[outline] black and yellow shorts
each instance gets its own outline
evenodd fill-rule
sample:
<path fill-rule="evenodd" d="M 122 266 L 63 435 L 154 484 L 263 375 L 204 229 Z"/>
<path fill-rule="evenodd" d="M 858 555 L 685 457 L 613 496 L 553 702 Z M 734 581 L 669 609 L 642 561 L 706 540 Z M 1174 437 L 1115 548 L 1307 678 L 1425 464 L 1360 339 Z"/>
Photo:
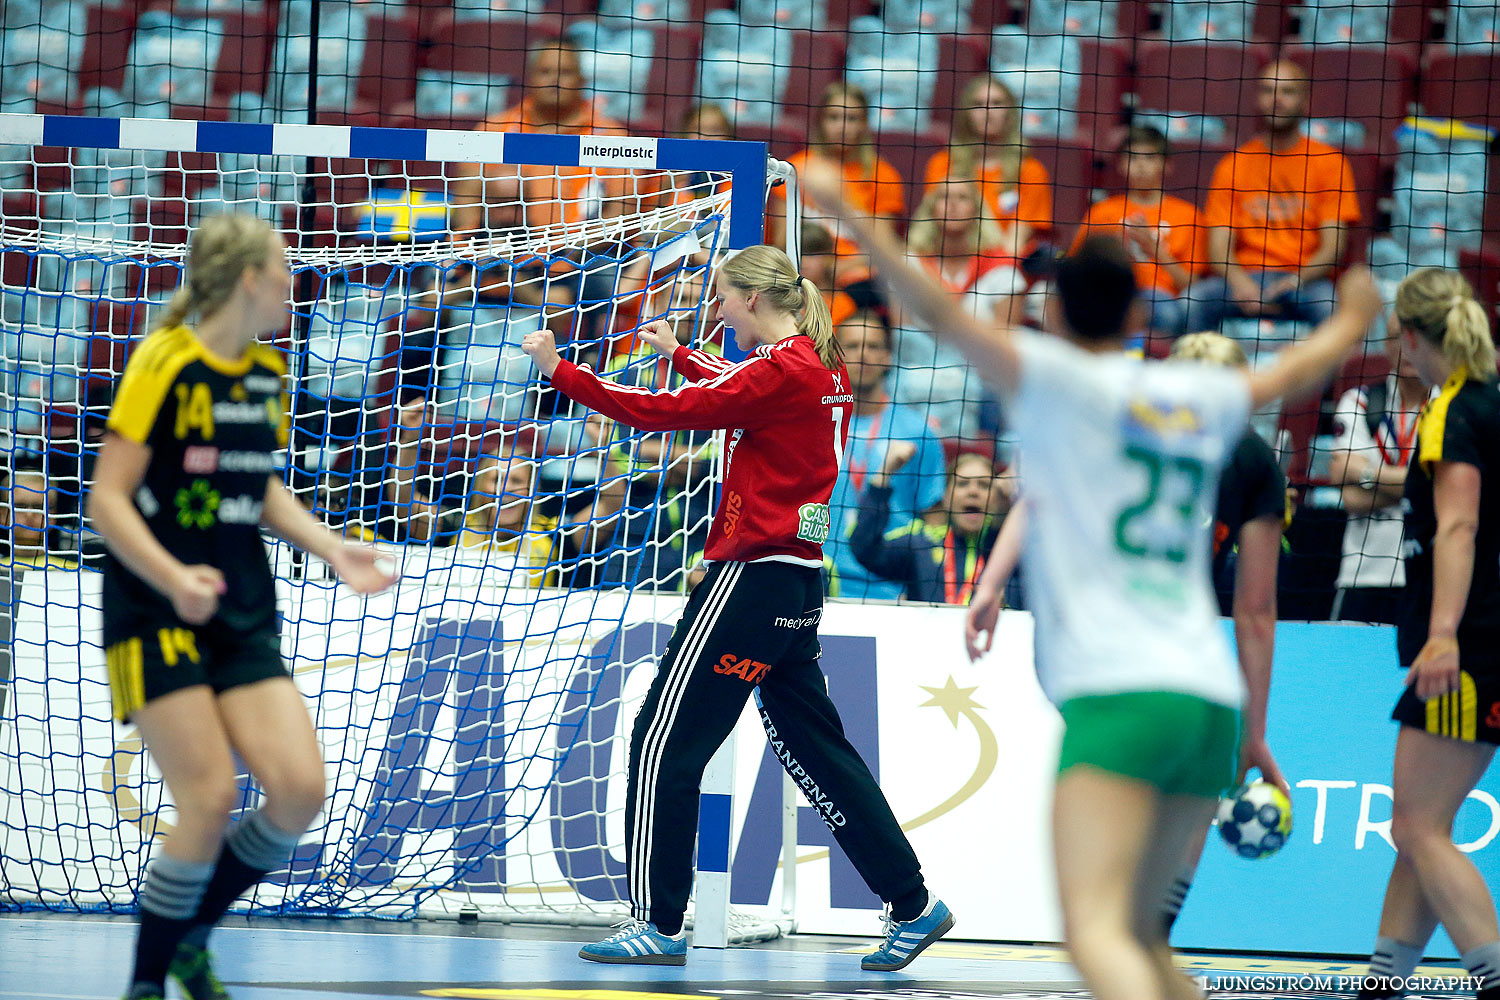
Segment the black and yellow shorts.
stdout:
<path fill-rule="evenodd" d="M 132 628 L 107 630 L 105 654 L 115 718 L 126 722 L 132 713 L 150 701 L 175 691 L 205 684 L 216 694 L 268 678 L 291 676 L 280 654 L 280 637 L 274 626 L 245 633 L 225 628 L 223 624 L 191 627 L 179 621 L 153 628 L 144 623 Z"/>
<path fill-rule="evenodd" d="M 1391 718 L 1402 724 L 1437 735 L 1467 742 L 1480 742 L 1500 746 L 1500 664 L 1485 663 L 1460 671 L 1458 691 L 1424 701 L 1416 695 L 1414 685 L 1404 690 L 1393 711 Z"/>

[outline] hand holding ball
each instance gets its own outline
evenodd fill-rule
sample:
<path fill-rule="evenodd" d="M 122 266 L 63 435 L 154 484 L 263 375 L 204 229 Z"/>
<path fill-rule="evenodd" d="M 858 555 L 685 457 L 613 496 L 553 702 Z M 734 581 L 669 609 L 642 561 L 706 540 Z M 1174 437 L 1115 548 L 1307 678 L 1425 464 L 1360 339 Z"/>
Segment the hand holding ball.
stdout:
<path fill-rule="evenodd" d="M 1292 832 L 1292 807 L 1290 799 L 1278 786 L 1263 780 L 1258 780 L 1242 786 L 1222 799 L 1217 812 L 1217 823 L 1220 836 L 1239 857 L 1253 860 L 1267 857 L 1277 852 Z"/>

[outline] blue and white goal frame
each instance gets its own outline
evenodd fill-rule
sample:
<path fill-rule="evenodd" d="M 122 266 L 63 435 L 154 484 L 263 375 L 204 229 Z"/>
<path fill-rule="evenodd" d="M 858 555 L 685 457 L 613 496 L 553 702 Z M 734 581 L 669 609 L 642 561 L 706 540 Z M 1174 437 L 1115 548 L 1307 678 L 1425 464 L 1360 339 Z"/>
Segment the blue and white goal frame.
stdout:
<path fill-rule="evenodd" d="M 765 205 L 770 177 L 788 184 L 787 251 L 796 262 L 799 248 L 795 174 L 788 165 L 769 159 L 765 142 L 751 141 L 518 133 L 447 129 L 418 129 L 349 125 L 272 124 L 145 118 L 0 113 L 0 145 L 353 159 L 710 172 L 730 176 L 730 216 L 725 250 L 733 251 L 765 242 Z M 700 818 L 695 915 L 695 946 L 726 947 L 731 933 L 728 926 L 733 770 L 733 734 L 705 772 Z M 782 912 L 789 919 L 795 891 L 796 803 L 799 794 L 786 778 L 782 820 L 784 870 Z"/>
<path fill-rule="evenodd" d="M 766 143 L 753 141 L 514 133 L 445 129 L 416 129 L 347 125 L 271 124 L 187 120 L 0 113 L 0 144 L 111 149 L 500 164 L 563 167 L 629 168 L 727 173 L 731 178 L 731 212 L 727 249 L 740 249 L 763 242 L 768 159 Z"/>

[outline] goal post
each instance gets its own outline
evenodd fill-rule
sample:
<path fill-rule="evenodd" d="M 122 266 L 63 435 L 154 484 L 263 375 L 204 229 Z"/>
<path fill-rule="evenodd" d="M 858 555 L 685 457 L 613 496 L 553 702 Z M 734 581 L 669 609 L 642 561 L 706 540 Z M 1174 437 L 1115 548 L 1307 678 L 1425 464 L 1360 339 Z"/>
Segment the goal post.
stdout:
<path fill-rule="evenodd" d="M 516 354 L 523 333 L 547 326 L 611 376 L 662 389 L 673 379 L 633 335 L 645 321 L 667 319 L 685 340 L 717 349 L 724 338 L 710 307 L 717 268 L 732 251 L 761 242 L 768 183 L 790 175 L 756 142 L 0 113 L 0 323 L 0 446 L 7 503 L 39 494 L 44 527 L 3 556 L 13 655 L 0 709 L 0 908 L 131 909 L 152 839 L 169 830 L 174 810 L 133 729 L 112 723 L 99 626 L 99 543 L 81 509 L 113 382 L 182 274 L 188 233 L 199 218 L 228 207 L 257 212 L 288 232 L 295 330 L 285 335 L 295 428 L 284 474 L 318 516 L 391 552 L 402 569 L 392 592 L 365 599 L 334 585 L 326 568 L 270 539 L 286 658 L 310 705 L 330 770 L 330 803 L 284 869 L 250 897 L 256 911 L 340 915 L 461 913 L 568 923 L 603 923 L 623 916 L 624 763 L 630 723 L 682 603 L 714 507 L 719 443 L 712 436 L 646 434 L 573 411 Z M 788 912 L 785 898 L 706 919 L 724 941 L 771 937 Z M 470 204 L 477 163 L 484 210 L 513 224 L 454 235 L 444 224 L 454 206 Z M 720 869 L 732 853 L 725 783 L 703 821 Z M 511 201 L 490 202 L 490 176 L 518 176 Z M 716 908 L 728 909 L 728 870 L 710 878 Z M 561 204 L 534 222 L 537 189 L 557 193 Z M 254 808 L 260 792 L 242 773 L 238 811 Z M 780 845 L 780 811 L 752 818 Z"/>

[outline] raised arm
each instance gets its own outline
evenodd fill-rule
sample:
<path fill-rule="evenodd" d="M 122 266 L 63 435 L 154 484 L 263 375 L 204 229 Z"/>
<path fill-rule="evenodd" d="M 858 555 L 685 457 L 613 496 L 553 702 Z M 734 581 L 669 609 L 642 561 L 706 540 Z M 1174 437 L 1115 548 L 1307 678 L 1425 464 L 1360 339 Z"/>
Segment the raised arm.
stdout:
<path fill-rule="evenodd" d="M 756 357 L 706 381 L 690 383 L 667 392 L 655 392 L 602 379 L 589 368 L 559 359 L 551 331 L 544 330 L 525 335 L 523 349 L 558 390 L 579 403 L 634 428 L 647 431 L 702 430 L 760 426 L 785 382 L 782 369 L 768 358 Z"/>
<path fill-rule="evenodd" d="M 1368 268 L 1361 265 L 1349 268 L 1339 282 L 1336 311 L 1309 338 L 1280 352 L 1270 367 L 1249 376 L 1252 411 L 1280 399 L 1295 401 L 1321 389 L 1346 357 L 1364 337 L 1380 313 L 1382 306 L 1380 295 Z"/>
<path fill-rule="evenodd" d="M 1258 768 L 1264 779 L 1290 791 L 1266 740 L 1266 728 L 1277 615 L 1277 575 L 1282 536 L 1282 522 L 1279 516 L 1267 515 L 1247 521 L 1241 528 L 1237 539 L 1238 551 L 1233 607 L 1237 655 L 1248 693 L 1245 709 L 1241 747 L 1241 775 L 1251 767 Z"/>
<path fill-rule="evenodd" d="M 985 379 L 1012 393 L 1019 383 L 1020 361 L 1008 329 L 980 323 L 932 277 L 908 262 L 904 249 L 885 225 L 846 203 L 838 173 L 831 166 L 810 159 L 801 178 L 803 193 L 827 213 L 843 221 L 861 248 L 869 254 L 873 265 L 882 280 L 891 287 L 900 303 L 934 334 L 958 347 Z"/>
<path fill-rule="evenodd" d="M 1002 523 L 988 560 L 973 593 L 965 624 L 965 644 L 971 662 L 976 661 L 992 648 L 995 630 L 1006 587 L 1019 561 L 1026 533 L 1027 502 L 1024 498 L 1016 501 Z"/>

